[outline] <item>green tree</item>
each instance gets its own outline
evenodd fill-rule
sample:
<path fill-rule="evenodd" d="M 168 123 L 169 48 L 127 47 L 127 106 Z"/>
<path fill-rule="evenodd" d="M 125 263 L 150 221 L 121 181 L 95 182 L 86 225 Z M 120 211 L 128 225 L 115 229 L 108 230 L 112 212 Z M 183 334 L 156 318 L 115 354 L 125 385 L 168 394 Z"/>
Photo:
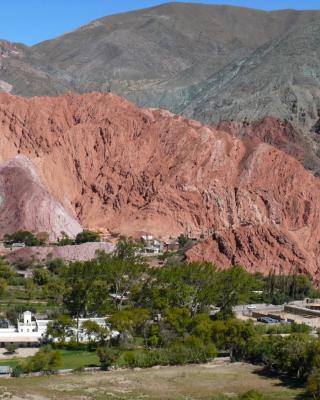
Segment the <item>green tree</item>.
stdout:
<path fill-rule="evenodd" d="M 53 276 L 55 277 L 51 277 L 51 278 L 48 282 L 42 289 L 43 294 L 48 301 L 50 305 L 54 305 L 54 306 L 58 307 L 62 306 L 65 292 L 65 281 L 61 277 Z"/>
<path fill-rule="evenodd" d="M 303 378 L 307 376 L 310 371 L 311 366 L 310 364 L 309 351 L 311 343 L 309 335 L 303 334 L 294 334 L 282 339 L 281 346 L 278 346 L 277 353 L 277 369 L 282 372 L 286 373 L 292 377 L 299 378 Z"/>
<path fill-rule="evenodd" d="M 229 350 L 231 358 L 235 360 L 245 359 L 247 352 L 250 340 L 256 336 L 256 332 L 252 321 L 245 322 L 235 319 L 231 319 L 227 321 L 213 321 L 212 326 L 212 339 L 218 348 L 225 350 Z"/>
<path fill-rule="evenodd" d="M 33 279 L 34 283 L 40 286 L 43 286 L 49 283 L 51 277 L 49 272 L 48 271 L 48 270 L 42 268 L 40 269 L 36 269 L 33 274 Z"/>
<path fill-rule="evenodd" d="M 174 331 L 175 335 L 179 336 L 183 336 L 188 333 L 189 327 L 192 321 L 190 311 L 188 308 L 170 308 L 166 313 L 164 322 L 170 327 L 170 329 Z"/>
<path fill-rule="evenodd" d="M 69 338 L 73 336 L 73 332 L 72 327 L 73 329 L 76 325 L 75 321 L 73 319 L 66 315 L 61 315 L 47 325 L 47 337 L 57 339 L 61 342 L 65 342 L 67 337 L 68 338 Z"/>
<path fill-rule="evenodd" d="M 233 314 L 232 310 L 234 306 L 245 303 L 249 300 L 255 283 L 252 275 L 248 274 L 242 267 L 235 266 L 229 270 L 220 272 L 217 290 L 217 304 L 220 308 L 220 316 L 225 319 L 230 318 Z"/>
<path fill-rule="evenodd" d="M 70 263 L 65 269 L 62 275 L 65 287 L 63 298 L 63 304 L 70 315 L 76 318 L 78 322 L 80 317 L 86 317 L 98 313 L 101 309 L 105 310 L 104 304 L 110 300 L 108 295 L 108 287 L 106 279 L 106 266 L 102 264 L 97 260 L 93 260 L 91 261 Z"/>
<path fill-rule="evenodd" d="M 105 344 L 106 340 L 110 334 L 110 329 L 106 326 L 102 326 L 97 323 L 96 322 L 91 320 L 86 320 L 82 325 L 82 329 L 84 329 L 88 337 L 90 338 L 93 336 L 96 342 L 97 340 L 102 347 Z"/>
<path fill-rule="evenodd" d="M 23 243 L 27 246 L 38 246 L 41 244 L 38 239 L 35 235 L 28 231 L 18 231 L 18 232 L 11 234 L 5 234 L 4 237 L 4 241 L 6 242 L 10 242 Z"/>
<path fill-rule="evenodd" d="M 213 321 L 211 320 L 207 314 L 198 314 L 198 315 L 194 317 L 191 323 L 191 333 L 192 335 L 201 339 L 203 343 L 208 344 L 211 342 Z"/>
<path fill-rule="evenodd" d="M 217 273 L 214 267 L 208 263 L 191 263 L 189 264 L 167 266 L 159 270 L 148 272 L 150 278 L 145 280 L 140 293 L 140 297 L 136 299 L 137 303 L 144 307 L 151 308 L 154 313 L 164 312 L 173 307 L 189 308 L 191 315 L 195 315 L 207 311 L 209 306 L 215 303 L 217 294 Z"/>
<path fill-rule="evenodd" d="M 105 272 L 104 276 L 106 280 L 110 285 L 110 291 L 112 292 L 116 309 L 121 310 L 126 299 L 128 301 L 137 290 L 137 288 L 142 286 L 143 276 L 146 270 L 145 266 L 136 262 L 138 260 L 134 257 L 132 260 L 130 256 L 122 258 L 117 255 L 112 257 L 102 252 L 98 253 L 97 261 L 101 267 Z"/>
<path fill-rule="evenodd" d="M 58 274 L 65 268 L 66 264 L 62 259 L 52 259 L 47 262 L 46 265 L 49 271 L 54 274 Z"/>
<path fill-rule="evenodd" d="M 122 335 L 124 342 L 129 342 L 135 333 L 140 335 L 147 321 L 150 317 L 148 310 L 144 309 L 134 308 L 136 309 L 126 309 L 119 311 L 114 314 L 110 316 L 109 321 L 114 329 L 117 329 Z"/>
<path fill-rule="evenodd" d="M 26 296 L 29 301 L 33 299 L 36 295 L 37 291 L 37 287 L 35 283 L 34 283 L 32 279 L 28 278 L 27 280 L 26 278 L 24 285 Z"/>
<path fill-rule="evenodd" d="M 189 239 L 188 238 L 186 235 L 182 234 L 180 234 L 180 235 L 177 240 L 178 240 L 179 246 L 181 248 L 182 248 L 187 244 Z"/>
<path fill-rule="evenodd" d="M 0 278 L 0 298 L 6 293 L 8 285 L 6 280 L 2 278 Z"/>
<path fill-rule="evenodd" d="M 5 280 L 8 281 L 15 276 L 15 273 L 10 265 L 8 265 L 6 261 L 2 258 L 0 256 L 0 278 Z"/>
<path fill-rule="evenodd" d="M 76 237 L 75 242 L 76 244 L 80 244 L 88 242 L 99 242 L 100 240 L 100 235 L 97 233 L 92 231 L 86 230 L 84 230 L 84 231 L 77 234 Z"/>
<path fill-rule="evenodd" d="M 138 254 L 138 250 L 141 248 L 141 244 L 136 242 L 131 238 L 121 237 L 116 246 L 115 257 L 121 260 L 134 264 L 141 262 L 141 258 Z"/>

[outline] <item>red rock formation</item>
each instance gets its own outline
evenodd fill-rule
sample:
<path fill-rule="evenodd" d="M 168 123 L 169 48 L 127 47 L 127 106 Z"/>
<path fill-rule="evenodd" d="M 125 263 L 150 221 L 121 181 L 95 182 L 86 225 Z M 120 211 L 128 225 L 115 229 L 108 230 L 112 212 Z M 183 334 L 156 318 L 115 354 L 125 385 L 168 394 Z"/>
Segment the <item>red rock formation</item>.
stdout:
<path fill-rule="evenodd" d="M 0 95 L 0 160 L 6 161 L 20 153 L 29 159 L 52 197 L 58 201 L 71 213 L 75 213 L 82 224 L 90 229 L 101 229 L 128 234 L 145 231 L 165 237 L 190 230 L 194 232 L 211 231 L 213 238 L 194 247 L 188 252 L 189 259 L 208 259 L 225 268 L 232 263 L 241 263 L 249 270 L 266 272 L 274 268 L 288 272 L 293 269 L 317 275 L 319 266 L 320 238 L 320 181 L 307 172 L 297 160 L 259 140 L 242 140 L 223 131 L 159 110 L 143 110 L 114 95 L 94 93 L 86 95 L 67 95 L 56 98 L 39 98 L 25 99 L 5 94 Z"/>

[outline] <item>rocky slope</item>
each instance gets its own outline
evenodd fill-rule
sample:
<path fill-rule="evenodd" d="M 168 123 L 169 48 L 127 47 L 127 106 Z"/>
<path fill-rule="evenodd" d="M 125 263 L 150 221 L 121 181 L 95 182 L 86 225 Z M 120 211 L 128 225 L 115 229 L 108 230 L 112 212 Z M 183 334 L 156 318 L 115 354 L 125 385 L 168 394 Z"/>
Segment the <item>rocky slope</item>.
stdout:
<path fill-rule="evenodd" d="M 33 165 L 26 156 L 18 155 L 0 165 L 0 234 L 13 233 L 21 229 L 38 232 L 49 232 L 52 240 L 56 240 L 60 236 L 63 231 L 73 238 L 78 232 L 82 231 L 81 226 L 74 215 L 62 206 L 48 191 L 44 186 Z"/>
<path fill-rule="evenodd" d="M 210 127 L 161 110 L 141 109 L 123 99 L 111 94 L 94 93 L 86 95 L 66 95 L 56 98 L 37 98 L 27 99 L 5 94 L 0 95 L 0 161 L 9 164 L 17 155 L 33 165 L 34 170 L 52 199 L 71 214 L 76 216 L 81 225 L 93 229 L 102 229 L 130 235 L 143 230 L 164 237 L 190 231 L 195 234 L 202 232 L 208 237 L 207 241 L 193 248 L 188 255 L 192 259 L 208 259 L 225 268 L 233 263 L 242 263 L 248 270 L 268 272 L 272 267 L 288 272 L 292 269 L 317 276 L 319 271 L 320 233 L 320 182 L 294 158 L 257 138 L 242 137 L 234 127 L 223 130 Z M 23 201 L 38 207 L 40 201 L 17 189 L 14 196 Z M 1 214 L 6 214 L 8 209 L 20 209 L 11 203 L 11 195 L 3 193 Z M 259 132 L 267 131 L 281 122 L 260 122 Z M 283 138 L 291 129 L 284 123 Z M 24 174 L 19 172 L 18 177 L 24 182 Z"/>
<path fill-rule="evenodd" d="M 26 247 L 21 249 L 10 251 L 12 250 L 6 250 L 3 255 L 9 263 L 15 264 L 22 260 L 26 262 L 60 259 L 68 261 L 88 261 L 94 259 L 98 251 L 102 251 L 108 254 L 113 252 L 115 248 L 113 244 L 105 242 L 99 242 L 95 243 L 84 243 L 80 245 L 74 245 L 58 247 L 59 246 L 37 247 Z"/>
<path fill-rule="evenodd" d="M 250 123 L 246 121 L 241 122 L 237 121 L 223 121 L 216 126 L 220 130 L 226 131 L 234 136 L 254 142 L 261 141 L 271 145 L 298 159 L 307 169 L 313 171 L 318 177 L 320 169 L 320 160 L 311 135 L 304 136 L 303 131 L 295 126 L 287 120 L 282 120 L 278 118 L 270 117 L 266 117 Z"/>

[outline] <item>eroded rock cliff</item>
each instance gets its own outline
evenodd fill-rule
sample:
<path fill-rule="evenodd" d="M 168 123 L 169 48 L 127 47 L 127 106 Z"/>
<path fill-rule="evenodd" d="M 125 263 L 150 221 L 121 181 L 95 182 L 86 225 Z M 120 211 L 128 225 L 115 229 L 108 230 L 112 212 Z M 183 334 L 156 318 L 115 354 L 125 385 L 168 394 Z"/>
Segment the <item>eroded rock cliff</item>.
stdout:
<path fill-rule="evenodd" d="M 143 230 L 164 237 L 179 234 L 187 230 L 196 233 L 204 232 L 208 239 L 195 247 L 187 254 L 190 259 L 208 259 L 223 267 L 236 263 L 242 264 L 249 270 L 266 272 L 274 268 L 288 272 L 293 269 L 317 275 L 319 266 L 320 236 L 320 182 L 294 158 L 257 138 L 244 137 L 207 126 L 161 110 L 140 109 L 127 101 L 112 94 L 93 93 L 85 95 L 66 95 L 55 98 L 39 98 L 25 99 L 6 94 L 0 94 L 0 160 L 4 163 L 18 155 L 32 164 L 35 172 L 50 195 L 70 215 L 74 215 L 83 226 L 131 235 Z M 12 207 L 11 196 L 3 195 L 2 212 L 8 215 L 7 224 L 16 224 L 15 215 L 10 207 L 20 212 L 19 200 Z M 27 199 L 37 209 L 39 201 L 32 199 L 32 192 Z M 17 197 L 26 196 L 27 190 L 17 191 Z M 53 219 L 52 207 L 47 206 L 49 214 Z M 33 213 L 35 222 L 39 215 Z M 0 230 L 5 232 L 2 224 Z"/>

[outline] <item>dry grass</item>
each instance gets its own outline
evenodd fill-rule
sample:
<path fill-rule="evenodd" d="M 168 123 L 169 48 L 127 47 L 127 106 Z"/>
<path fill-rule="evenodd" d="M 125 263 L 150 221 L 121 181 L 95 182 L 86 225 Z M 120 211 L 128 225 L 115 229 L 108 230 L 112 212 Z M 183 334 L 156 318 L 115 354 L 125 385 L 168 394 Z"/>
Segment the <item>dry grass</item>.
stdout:
<path fill-rule="evenodd" d="M 0 379 L 0 393 L 8 392 L 13 400 L 43 400 L 47 399 L 66 400 L 135 400 L 139 399 L 162 400 L 197 400 L 202 399 L 207 400 L 212 399 L 221 394 L 239 394 L 251 389 L 256 389 L 265 393 L 265 400 L 293 400 L 300 394 L 299 390 L 283 386 L 279 380 L 264 377 L 257 373 L 259 368 L 239 363 L 230 365 L 218 365 L 210 364 L 197 366 L 169 367 L 155 368 L 140 370 L 121 370 L 110 372 L 104 372 L 69 375 L 11 379 Z"/>

